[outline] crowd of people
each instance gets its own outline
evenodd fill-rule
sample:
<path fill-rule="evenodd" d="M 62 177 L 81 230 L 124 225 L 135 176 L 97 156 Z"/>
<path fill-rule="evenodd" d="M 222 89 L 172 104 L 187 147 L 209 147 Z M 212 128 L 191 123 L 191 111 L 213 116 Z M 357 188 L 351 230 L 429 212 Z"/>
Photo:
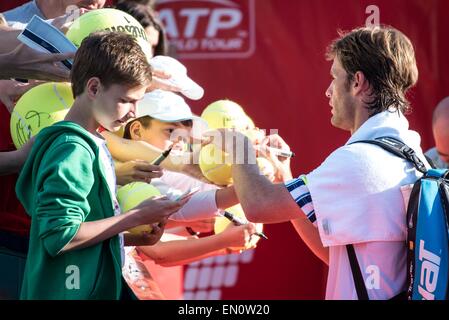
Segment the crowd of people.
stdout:
<path fill-rule="evenodd" d="M 171 155 L 159 165 L 152 164 L 162 151 L 174 146 L 188 159 L 194 158 L 194 152 L 185 141 L 173 141 L 173 131 L 180 130 L 191 133 L 197 119 L 180 93 L 181 88 L 165 85 L 162 80 L 172 75 L 151 67 L 144 52 L 130 34 L 102 31 L 93 33 L 84 39 L 76 52 L 61 54 L 40 53 L 19 42 L 17 36 L 35 14 L 64 31 L 67 27 L 67 6 L 77 6 L 81 14 L 102 8 L 106 1 L 68 0 L 39 1 L 35 0 L 0 15 L 0 92 L 1 108 L 0 157 L 0 257 L 3 271 L 0 275 L 0 299 L 164 299 L 162 292 L 152 284 L 151 273 L 142 262 L 148 259 L 165 266 L 180 265 L 215 255 L 236 254 L 256 247 L 260 237 L 255 236 L 261 223 L 277 223 L 290 221 L 309 249 L 329 267 L 325 299 L 358 299 L 346 250 L 346 244 L 353 244 L 362 271 L 374 264 L 380 269 L 379 287 L 368 291 L 369 299 L 392 299 L 405 291 L 406 265 L 404 186 L 415 183 L 421 175 L 411 165 L 376 146 L 354 142 L 386 136 L 393 137 L 407 144 L 428 167 L 449 168 L 449 98 L 443 99 L 435 109 L 432 124 L 436 146 L 424 154 L 418 133 L 410 130 L 405 114 L 408 110 L 407 92 L 419 80 L 413 45 L 406 35 L 393 27 L 359 28 L 343 34 L 330 45 L 327 53 L 332 81 L 326 92 L 332 110 L 331 125 L 352 134 L 347 143 L 330 154 L 319 167 L 309 173 L 293 178 L 289 158 L 259 151 L 261 145 L 289 151 L 289 145 L 277 134 L 254 140 L 235 130 L 219 129 L 223 141 L 204 139 L 201 143 L 215 144 L 229 154 L 243 153 L 243 162 L 232 163 L 233 184 L 226 186 L 215 186 L 203 176 L 198 164 L 176 161 L 176 155 Z M 64 120 L 44 129 L 17 151 L 10 141 L 9 119 L 18 98 L 33 87 L 47 81 L 66 81 L 71 83 L 74 102 Z M 154 56 L 171 54 L 162 24 L 158 20 L 153 1 L 118 1 L 114 7 L 133 16 L 144 28 Z M 123 214 L 117 199 L 117 188 L 132 182 L 151 183 L 163 196 L 148 199 Z M 231 226 L 221 233 L 198 237 L 193 231 L 212 232 L 215 217 L 222 211 L 240 203 L 250 223 Z M 261 155 L 271 162 L 276 171 L 274 175 L 262 175 L 256 160 Z M 79 279 L 71 287 L 67 285 L 67 266 L 77 266 Z M 141 225 L 151 225 L 151 231 L 135 234 L 126 231 Z M 58 62 L 73 58 L 73 66 L 70 71 Z M 244 142 L 244 150 L 237 150 L 236 138 Z M 195 187 L 199 192 L 182 196 Z M 122 129 L 125 134 L 121 137 L 114 133 Z"/>

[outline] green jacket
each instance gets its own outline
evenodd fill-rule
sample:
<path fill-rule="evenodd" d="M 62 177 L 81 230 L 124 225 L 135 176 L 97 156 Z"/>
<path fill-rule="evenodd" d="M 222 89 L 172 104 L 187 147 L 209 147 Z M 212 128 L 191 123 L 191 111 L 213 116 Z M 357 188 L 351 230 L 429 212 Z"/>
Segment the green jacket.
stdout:
<path fill-rule="evenodd" d="M 74 123 L 65 121 L 43 129 L 38 135 L 28 158 L 17 181 L 16 190 L 18 197 L 31 217 L 30 243 L 21 294 L 21 299 L 119 299 L 121 291 L 121 268 L 120 245 L 118 236 L 87 248 L 61 253 L 64 246 L 72 240 L 83 222 L 94 221 L 114 216 L 113 206 L 103 167 L 99 155 L 99 148 L 86 130 Z"/>

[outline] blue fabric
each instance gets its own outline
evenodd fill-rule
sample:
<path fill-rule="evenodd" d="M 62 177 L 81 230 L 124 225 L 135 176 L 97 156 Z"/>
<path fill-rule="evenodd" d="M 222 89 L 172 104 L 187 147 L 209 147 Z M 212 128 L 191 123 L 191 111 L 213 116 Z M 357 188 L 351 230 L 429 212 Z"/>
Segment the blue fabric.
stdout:
<path fill-rule="evenodd" d="M 416 228 L 415 250 L 415 269 L 412 300 L 443 300 L 447 298 L 448 282 L 448 228 L 445 211 L 449 208 L 443 209 L 443 202 L 441 197 L 446 195 L 440 193 L 438 180 L 424 178 L 421 182 L 420 198 Z M 440 177 L 446 170 L 429 170 L 428 175 L 434 177 Z"/>
<path fill-rule="evenodd" d="M 44 19 L 45 19 L 44 15 L 36 5 L 35 1 L 30 1 L 18 7 L 3 13 L 4 16 L 10 26 L 20 28 L 25 26 L 31 19 L 35 14 Z"/>

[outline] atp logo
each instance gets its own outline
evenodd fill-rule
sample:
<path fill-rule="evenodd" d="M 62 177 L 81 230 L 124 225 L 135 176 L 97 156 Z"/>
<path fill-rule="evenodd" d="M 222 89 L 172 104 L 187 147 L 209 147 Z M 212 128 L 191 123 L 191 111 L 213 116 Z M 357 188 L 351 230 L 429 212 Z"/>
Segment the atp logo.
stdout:
<path fill-rule="evenodd" d="M 166 29 L 168 39 L 176 48 L 179 58 L 184 59 L 204 59 L 219 58 L 226 59 L 233 58 L 242 59 L 251 56 L 255 50 L 255 0 L 243 0 L 239 1 L 223 0 L 159 0 L 158 4 L 159 16 Z"/>

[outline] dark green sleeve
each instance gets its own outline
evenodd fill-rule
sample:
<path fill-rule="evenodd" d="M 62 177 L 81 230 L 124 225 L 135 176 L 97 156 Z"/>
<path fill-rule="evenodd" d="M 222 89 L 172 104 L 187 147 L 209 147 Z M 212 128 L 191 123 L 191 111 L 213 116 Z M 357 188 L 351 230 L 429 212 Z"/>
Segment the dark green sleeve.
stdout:
<path fill-rule="evenodd" d="M 39 168 L 38 178 L 37 182 L 39 187 L 35 214 L 32 218 L 38 223 L 38 235 L 50 256 L 56 256 L 75 236 L 80 226 L 85 220 L 90 211 L 90 207 L 87 198 L 94 183 L 93 165 L 94 157 L 93 152 L 79 142 L 67 141 L 48 150 L 43 158 Z"/>

